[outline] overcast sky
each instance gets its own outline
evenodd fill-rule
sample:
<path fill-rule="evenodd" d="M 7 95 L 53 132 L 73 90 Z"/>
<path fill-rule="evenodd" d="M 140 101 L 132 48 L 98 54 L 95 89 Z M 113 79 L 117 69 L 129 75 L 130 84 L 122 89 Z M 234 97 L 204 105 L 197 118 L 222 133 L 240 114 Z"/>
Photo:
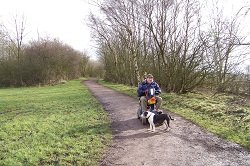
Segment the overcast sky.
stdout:
<path fill-rule="evenodd" d="M 26 22 L 26 26 L 25 31 L 27 34 L 25 38 L 24 37 L 24 42 L 27 42 L 31 39 L 37 39 L 38 35 L 38 31 L 40 37 L 44 37 L 48 36 L 52 38 L 57 38 L 65 43 L 69 44 L 71 46 L 75 49 L 81 51 L 86 51 L 94 57 L 95 52 L 94 47 L 94 43 L 91 39 L 90 34 L 90 30 L 87 26 L 87 19 L 90 9 L 90 5 L 88 4 L 88 0 L 0 0 L 0 23 L 2 23 L 9 29 L 13 28 L 14 23 L 14 19 L 16 15 L 20 18 L 24 15 Z"/>
<path fill-rule="evenodd" d="M 27 34 L 23 42 L 27 42 L 31 39 L 37 39 L 39 33 L 40 37 L 46 37 L 57 38 L 65 43 L 69 44 L 71 46 L 75 49 L 81 51 L 85 51 L 94 58 L 95 54 L 95 45 L 90 35 L 90 30 L 87 26 L 87 18 L 91 9 L 94 13 L 99 12 L 87 3 L 92 0 L 0 0 L 0 23 L 2 23 L 9 29 L 13 28 L 14 23 L 14 19 L 16 15 L 20 18 L 24 15 L 26 22 L 26 27 L 25 31 Z M 220 4 L 226 7 L 224 9 L 228 14 L 232 14 L 237 10 L 244 4 L 250 4 L 248 0 L 220 0 Z M 213 1 L 207 0 L 208 4 Z M 250 66 L 250 59 L 248 63 Z M 248 31 L 249 32 L 249 27 L 247 27 Z"/>

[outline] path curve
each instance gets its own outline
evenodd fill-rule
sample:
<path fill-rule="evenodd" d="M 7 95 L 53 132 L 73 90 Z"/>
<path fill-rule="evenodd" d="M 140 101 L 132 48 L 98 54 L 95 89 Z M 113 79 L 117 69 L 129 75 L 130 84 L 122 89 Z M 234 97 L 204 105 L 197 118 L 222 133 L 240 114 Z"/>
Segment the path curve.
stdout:
<path fill-rule="evenodd" d="M 242 148 L 238 145 L 224 140 L 204 130 L 192 123 L 178 116 L 174 115 L 175 121 L 171 121 L 171 130 L 168 132 L 164 132 L 164 127 L 162 126 L 156 128 L 156 132 L 152 133 L 147 131 L 148 126 L 143 126 L 136 117 L 136 111 L 138 108 L 138 102 L 133 98 L 97 84 L 95 81 L 89 80 L 84 82 L 93 94 L 102 104 L 104 108 L 109 114 L 112 121 L 113 141 L 99 165 L 106 166 L 122 165 L 129 166 L 138 166 L 142 165 L 149 166 L 250 166 L 250 152 Z"/>

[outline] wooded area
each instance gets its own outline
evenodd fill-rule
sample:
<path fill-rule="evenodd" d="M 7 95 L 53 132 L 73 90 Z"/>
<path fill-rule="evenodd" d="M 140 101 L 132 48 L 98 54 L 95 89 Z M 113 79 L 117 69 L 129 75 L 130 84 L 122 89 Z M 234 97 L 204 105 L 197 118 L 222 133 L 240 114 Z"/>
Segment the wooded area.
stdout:
<path fill-rule="evenodd" d="M 100 4 L 94 4 L 100 8 L 101 14 L 92 14 L 90 17 L 91 27 L 93 30 L 93 35 L 99 45 L 99 56 L 105 67 L 105 80 L 120 83 L 131 85 L 136 85 L 143 77 L 144 73 L 152 73 L 155 77 L 156 81 L 168 92 L 185 93 L 192 90 L 197 87 L 205 87 L 222 92 L 226 91 L 236 93 L 246 93 L 250 94 L 250 72 L 249 67 L 245 69 L 240 68 L 243 60 L 249 52 L 248 36 L 242 34 L 241 22 L 248 13 L 249 7 L 243 6 L 231 17 L 226 17 L 223 12 L 223 8 L 219 8 L 216 4 L 210 9 L 204 4 L 197 0 L 179 0 L 175 1 L 169 0 L 107 0 Z M 208 17 L 203 16 L 206 13 Z"/>
<path fill-rule="evenodd" d="M 63 81 L 81 77 L 82 76 L 89 76 L 87 73 L 94 74 L 92 70 L 93 70 L 89 65 L 89 58 L 86 54 L 79 51 L 74 50 L 70 45 L 65 44 L 57 39 L 43 38 L 39 38 L 39 36 L 37 40 L 30 41 L 28 44 L 24 44 L 25 32 L 25 19 L 16 17 L 14 20 L 15 29 L 14 35 L 2 25 L 0 29 L 0 86 L 23 86 L 51 84 L 55 84 Z"/>
<path fill-rule="evenodd" d="M 220 92 L 230 92 L 238 94 L 250 94 L 250 66 L 243 66 L 243 61 L 249 58 L 249 31 L 241 25 L 245 21 L 244 19 L 249 13 L 249 6 L 243 6 L 230 16 L 225 15 L 224 8 L 216 4 L 209 8 L 205 2 L 203 4 L 197 0 L 174 1 L 170 0 L 104 0 L 101 4 L 95 3 L 100 9 L 100 13 L 90 14 L 89 18 L 90 22 L 90 26 L 93 32 L 93 38 L 97 41 L 99 61 L 91 61 L 87 54 L 75 50 L 71 47 L 57 39 L 45 38 L 39 38 L 24 44 L 25 34 L 25 19 L 16 17 L 13 21 L 16 30 L 12 33 L 2 25 L 0 27 L 0 86 L 25 86 L 41 84 L 50 84 L 57 83 L 63 80 L 73 79 L 83 76 L 103 77 L 108 81 L 132 85 L 136 85 L 142 80 L 145 73 L 152 73 L 157 81 L 165 91 L 169 92 L 184 93 L 191 91 L 198 87 L 203 87 Z"/>

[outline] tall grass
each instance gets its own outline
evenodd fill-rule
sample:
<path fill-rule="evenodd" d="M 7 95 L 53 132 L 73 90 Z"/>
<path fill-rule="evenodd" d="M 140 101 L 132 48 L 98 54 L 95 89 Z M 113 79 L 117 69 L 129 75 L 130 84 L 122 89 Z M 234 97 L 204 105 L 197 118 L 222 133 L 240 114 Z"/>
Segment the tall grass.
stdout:
<path fill-rule="evenodd" d="M 106 114 L 98 102 L 92 97 L 90 92 L 80 82 L 80 80 L 75 80 L 67 83 L 55 86 L 24 88 L 14 88 L 0 89 L 0 165 L 7 165 L 14 166 L 21 165 L 97 165 L 103 151 L 111 138 L 110 122 Z"/>

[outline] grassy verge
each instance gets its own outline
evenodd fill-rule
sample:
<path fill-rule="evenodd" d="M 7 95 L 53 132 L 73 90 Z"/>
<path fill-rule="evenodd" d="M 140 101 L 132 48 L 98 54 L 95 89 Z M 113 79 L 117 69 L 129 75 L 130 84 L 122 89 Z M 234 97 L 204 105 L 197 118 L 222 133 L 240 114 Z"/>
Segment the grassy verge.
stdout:
<path fill-rule="evenodd" d="M 25 88 L 14 88 L 0 89 L 0 165 L 52 165 L 97 165 L 103 151 L 111 138 L 110 122 L 106 114 L 100 105 L 91 95 L 87 88 L 82 85 L 78 79 L 64 84 L 54 86 Z"/>
<path fill-rule="evenodd" d="M 212 95 L 208 93 L 190 93 L 179 95 L 172 93 L 164 93 L 161 95 L 163 99 L 163 108 L 167 108 L 173 112 L 178 114 L 190 120 L 200 126 L 218 135 L 223 138 L 237 143 L 249 149 L 250 149 L 250 105 L 249 100 L 238 96 L 223 94 Z M 131 87 L 119 84 L 115 84 L 102 81 L 100 81 L 103 85 L 124 93 L 134 97 L 136 97 L 136 87 Z"/>

